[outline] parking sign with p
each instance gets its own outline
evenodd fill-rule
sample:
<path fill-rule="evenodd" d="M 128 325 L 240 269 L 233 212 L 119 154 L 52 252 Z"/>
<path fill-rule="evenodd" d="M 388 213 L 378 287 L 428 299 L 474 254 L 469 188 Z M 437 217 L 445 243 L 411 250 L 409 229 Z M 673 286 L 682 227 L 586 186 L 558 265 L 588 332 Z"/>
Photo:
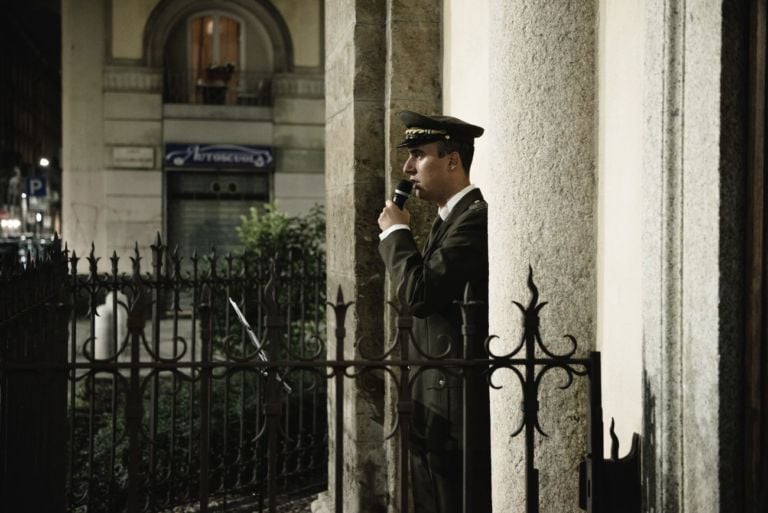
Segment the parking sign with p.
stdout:
<path fill-rule="evenodd" d="M 43 177 L 27 177 L 25 183 L 25 191 L 28 197 L 43 197 L 47 195 L 46 186 L 46 179 Z"/>

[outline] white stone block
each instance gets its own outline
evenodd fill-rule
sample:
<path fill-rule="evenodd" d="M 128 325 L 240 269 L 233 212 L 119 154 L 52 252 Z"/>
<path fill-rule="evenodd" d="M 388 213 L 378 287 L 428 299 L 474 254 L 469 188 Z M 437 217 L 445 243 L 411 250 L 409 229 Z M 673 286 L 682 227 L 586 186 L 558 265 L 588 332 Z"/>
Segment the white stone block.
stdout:
<path fill-rule="evenodd" d="M 160 144 L 162 135 L 162 123 L 159 121 L 145 121 L 125 120 L 115 121 L 105 120 L 104 125 L 104 141 L 106 144 L 125 145 L 156 145 Z"/>
<path fill-rule="evenodd" d="M 162 98 L 160 94 L 125 92 L 106 92 L 104 95 L 104 118 L 115 120 L 121 119 L 144 120 L 159 120 L 162 116 Z"/>
<path fill-rule="evenodd" d="M 276 169 L 276 173 L 323 173 L 325 168 L 325 155 L 324 150 L 316 149 L 276 148 L 276 159 L 275 163 Z"/>
<path fill-rule="evenodd" d="M 316 126 L 310 125 L 275 125 L 274 130 L 274 145 L 284 147 L 322 149 L 325 145 L 325 133 L 324 126 L 320 125 Z"/>
<path fill-rule="evenodd" d="M 114 304 L 114 296 L 115 292 L 111 291 L 105 296 L 105 302 L 96 308 L 95 329 L 95 339 L 93 342 L 94 357 L 98 360 L 108 359 L 114 356 L 116 347 L 119 352 L 121 346 L 127 335 L 127 297 L 122 293 L 117 291 L 117 305 Z M 115 338 L 115 326 L 116 328 L 116 341 Z"/>
<path fill-rule="evenodd" d="M 192 104 L 165 104 L 163 107 L 163 116 L 166 120 L 171 119 L 223 120 L 271 121 L 273 118 L 273 110 L 271 107 L 257 106 L 239 106 Z"/>
<path fill-rule="evenodd" d="M 163 128 L 163 138 L 165 142 L 192 143 L 221 143 L 267 145 L 273 145 L 273 131 L 271 123 L 242 121 L 193 120 L 174 119 L 165 121 Z"/>
<path fill-rule="evenodd" d="M 104 188 L 106 196 L 147 196 L 156 197 L 162 194 L 162 172 L 159 170 L 106 170 L 104 174 Z"/>
<path fill-rule="evenodd" d="M 108 224 L 114 220 L 120 220 L 121 222 L 140 221 L 142 222 L 158 220 L 162 219 L 162 197 L 159 193 L 153 196 L 125 195 L 108 195 L 106 198 L 108 207 L 105 213 L 105 220 Z"/>
<path fill-rule="evenodd" d="M 274 184 L 275 198 L 279 200 L 285 198 L 315 199 L 322 202 L 325 193 L 324 188 L 324 174 L 296 173 L 290 174 L 275 174 L 274 179 Z"/>
<path fill-rule="evenodd" d="M 276 99 L 274 107 L 274 119 L 276 123 L 283 124 L 310 124 L 323 126 L 325 119 L 325 105 L 323 99 L 313 99 L 288 98 L 284 99 Z"/>

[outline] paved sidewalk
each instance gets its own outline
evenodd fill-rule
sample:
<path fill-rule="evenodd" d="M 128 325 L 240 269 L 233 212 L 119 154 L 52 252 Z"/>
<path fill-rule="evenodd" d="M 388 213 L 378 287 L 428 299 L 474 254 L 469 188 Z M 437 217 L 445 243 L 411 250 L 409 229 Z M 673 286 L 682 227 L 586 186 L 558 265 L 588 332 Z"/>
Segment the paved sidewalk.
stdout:
<path fill-rule="evenodd" d="M 278 507 L 277 509 L 279 513 L 311 513 L 311 504 L 315 499 L 317 495 L 311 495 L 311 496 L 295 500 L 287 503 Z"/>

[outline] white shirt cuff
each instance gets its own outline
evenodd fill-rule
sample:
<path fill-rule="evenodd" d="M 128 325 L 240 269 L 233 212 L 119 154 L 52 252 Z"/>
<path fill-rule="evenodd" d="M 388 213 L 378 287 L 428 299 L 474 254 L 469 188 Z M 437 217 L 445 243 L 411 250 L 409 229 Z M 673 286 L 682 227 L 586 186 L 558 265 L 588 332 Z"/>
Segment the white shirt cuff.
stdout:
<path fill-rule="evenodd" d="M 389 234 L 397 230 L 405 229 L 410 231 L 410 229 L 408 225 L 404 224 L 394 224 L 379 234 L 379 238 L 380 240 L 384 240 Z"/>

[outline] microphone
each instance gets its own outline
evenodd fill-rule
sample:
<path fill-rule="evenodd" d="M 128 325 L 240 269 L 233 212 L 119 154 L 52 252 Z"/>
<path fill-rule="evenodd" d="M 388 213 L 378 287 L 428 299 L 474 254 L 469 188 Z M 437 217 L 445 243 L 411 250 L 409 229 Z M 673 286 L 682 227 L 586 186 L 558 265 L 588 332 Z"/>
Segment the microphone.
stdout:
<path fill-rule="evenodd" d="M 413 187 L 413 183 L 409 179 L 400 181 L 395 190 L 392 200 L 395 205 L 402 210 L 406 201 L 410 196 L 411 191 Z"/>

